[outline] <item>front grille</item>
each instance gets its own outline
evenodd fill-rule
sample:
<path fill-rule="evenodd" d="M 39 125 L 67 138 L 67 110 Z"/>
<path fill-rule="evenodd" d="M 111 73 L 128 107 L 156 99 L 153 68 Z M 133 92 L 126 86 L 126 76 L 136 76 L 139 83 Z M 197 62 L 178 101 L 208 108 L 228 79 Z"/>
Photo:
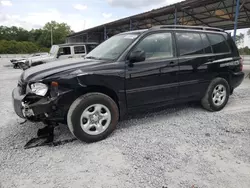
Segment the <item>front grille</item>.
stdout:
<path fill-rule="evenodd" d="M 20 94 L 23 95 L 26 93 L 26 87 L 27 85 L 21 78 L 18 82 L 18 87 L 22 88 L 20 90 Z"/>

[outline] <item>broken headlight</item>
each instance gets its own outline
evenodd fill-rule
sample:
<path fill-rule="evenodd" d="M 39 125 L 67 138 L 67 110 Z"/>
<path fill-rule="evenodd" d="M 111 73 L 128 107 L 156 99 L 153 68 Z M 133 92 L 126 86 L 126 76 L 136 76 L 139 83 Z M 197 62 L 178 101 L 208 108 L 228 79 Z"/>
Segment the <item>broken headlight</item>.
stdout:
<path fill-rule="evenodd" d="M 31 85 L 31 89 L 32 93 L 33 93 L 40 96 L 45 96 L 48 90 L 48 86 L 46 84 L 40 83 L 34 83 L 32 84 Z"/>

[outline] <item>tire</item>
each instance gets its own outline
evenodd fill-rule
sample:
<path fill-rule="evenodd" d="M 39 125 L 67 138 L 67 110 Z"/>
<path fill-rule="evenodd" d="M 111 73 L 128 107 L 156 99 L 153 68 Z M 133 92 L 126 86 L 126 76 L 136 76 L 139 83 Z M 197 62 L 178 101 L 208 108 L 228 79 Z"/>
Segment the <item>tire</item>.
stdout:
<path fill-rule="evenodd" d="M 229 98 L 230 92 L 230 88 L 228 83 L 225 79 L 221 78 L 215 78 L 209 85 L 205 95 L 202 99 L 201 103 L 204 108 L 210 111 L 219 111 L 223 109 L 227 103 Z M 224 97 L 222 97 L 223 95 L 224 92 Z"/>
<path fill-rule="evenodd" d="M 19 64 L 19 68 L 20 66 L 22 70 L 25 70 L 29 68 L 29 66 L 24 63 L 20 63 L 22 64 Z"/>
<path fill-rule="evenodd" d="M 119 111 L 117 105 L 113 99 L 106 95 L 101 93 L 88 93 L 78 98 L 74 101 L 70 107 L 68 112 L 67 119 L 68 126 L 72 134 L 78 139 L 84 142 L 90 143 L 99 141 L 104 139 L 112 133 L 115 129 L 119 119 Z M 98 122 L 102 122 L 99 125 Z M 95 123 L 92 122 L 97 122 Z"/>

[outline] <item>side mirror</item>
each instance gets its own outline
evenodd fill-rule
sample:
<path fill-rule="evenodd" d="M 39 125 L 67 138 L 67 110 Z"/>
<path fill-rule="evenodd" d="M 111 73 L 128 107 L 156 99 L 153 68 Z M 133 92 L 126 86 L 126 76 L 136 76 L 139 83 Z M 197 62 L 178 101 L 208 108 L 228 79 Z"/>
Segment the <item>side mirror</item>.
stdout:
<path fill-rule="evenodd" d="M 130 55 L 129 54 L 129 59 L 130 63 L 140 62 L 145 61 L 146 57 L 145 52 L 141 50 L 136 50 L 138 51 L 132 51 Z"/>

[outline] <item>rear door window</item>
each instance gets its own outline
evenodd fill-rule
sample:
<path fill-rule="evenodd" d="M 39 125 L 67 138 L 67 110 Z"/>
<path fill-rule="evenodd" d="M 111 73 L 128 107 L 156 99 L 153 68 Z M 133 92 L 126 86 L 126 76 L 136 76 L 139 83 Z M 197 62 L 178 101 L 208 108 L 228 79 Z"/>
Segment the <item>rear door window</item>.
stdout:
<path fill-rule="evenodd" d="M 230 52 L 230 50 L 225 38 L 220 34 L 207 34 L 208 37 L 210 41 L 214 53 L 225 53 Z"/>
<path fill-rule="evenodd" d="M 203 54 L 204 52 L 202 40 L 200 34 L 198 33 L 179 32 L 179 34 L 177 31 L 176 35 L 178 48 L 179 50 L 179 55 L 181 56 L 192 55 Z"/>
<path fill-rule="evenodd" d="M 85 46 L 75 46 L 74 49 L 74 53 L 76 54 L 80 54 L 85 53 Z"/>

